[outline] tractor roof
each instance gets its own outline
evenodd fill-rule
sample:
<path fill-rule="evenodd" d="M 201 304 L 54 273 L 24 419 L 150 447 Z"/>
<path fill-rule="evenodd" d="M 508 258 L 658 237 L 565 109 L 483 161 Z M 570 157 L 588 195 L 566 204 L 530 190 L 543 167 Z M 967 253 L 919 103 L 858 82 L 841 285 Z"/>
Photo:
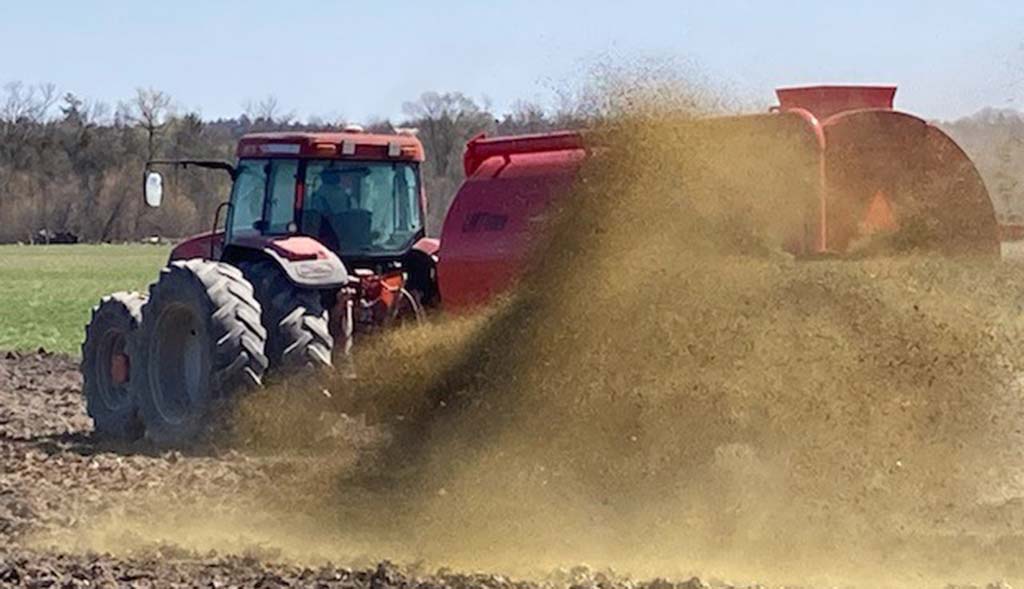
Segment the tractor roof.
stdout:
<path fill-rule="evenodd" d="M 337 159 L 376 160 L 387 161 L 398 160 L 422 162 L 425 158 L 421 142 L 412 134 L 374 134 L 359 132 L 279 132 L 277 133 L 258 133 L 244 135 L 239 141 L 237 149 L 237 157 L 291 157 Z"/>

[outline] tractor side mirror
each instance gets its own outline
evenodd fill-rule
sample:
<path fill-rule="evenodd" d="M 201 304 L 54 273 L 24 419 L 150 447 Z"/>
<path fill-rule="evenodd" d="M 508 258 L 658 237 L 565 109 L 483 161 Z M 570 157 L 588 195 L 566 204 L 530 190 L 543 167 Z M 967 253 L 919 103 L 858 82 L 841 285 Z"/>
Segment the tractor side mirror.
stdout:
<path fill-rule="evenodd" d="M 153 208 L 161 207 L 163 188 L 162 176 L 157 172 L 151 171 L 147 173 L 144 186 L 144 197 L 146 205 Z"/>

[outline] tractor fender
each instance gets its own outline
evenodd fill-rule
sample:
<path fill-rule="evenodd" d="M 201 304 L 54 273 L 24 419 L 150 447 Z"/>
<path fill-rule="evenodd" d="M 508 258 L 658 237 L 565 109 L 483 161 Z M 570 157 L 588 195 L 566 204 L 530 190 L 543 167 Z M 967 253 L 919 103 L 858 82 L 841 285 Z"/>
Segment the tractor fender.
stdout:
<path fill-rule="evenodd" d="M 318 241 L 310 237 L 302 236 L 269 239 L 260 250 L 279 265 L 291 282 L 300 287 L 316 289 L 327 289 L 338 288 L 348 283 L 349 275 L 344 264 L 338 256 Z"/>
<path fill-rule="evenodd" d="M 426 307 L 435 307 L 441 302 L 437 282 L 436 268 L 440 249 L 440 239 L 424 237 L 415 243 L 406 256 L 405 263 L 408 273 L 406 287 L 410 290 L 418 293 L 419 303 Z"/>
<path fill-rule="evenodd" d="M 415 243 L 412 248 L 413 251 L 421 252 L 436 260 L 440 250 L 441 242 L 438 238 L 423 237 L 416 242 Z"/>
<path fill-rule="evenodd" d="M 223 247 L 224 237 L 224 231 L 213 231 L 192 236 L 178 243 L 171 251 L 169 261 L 186 260 L 195 258 L 206 259 L 214 259 L 218 258 Z"/>

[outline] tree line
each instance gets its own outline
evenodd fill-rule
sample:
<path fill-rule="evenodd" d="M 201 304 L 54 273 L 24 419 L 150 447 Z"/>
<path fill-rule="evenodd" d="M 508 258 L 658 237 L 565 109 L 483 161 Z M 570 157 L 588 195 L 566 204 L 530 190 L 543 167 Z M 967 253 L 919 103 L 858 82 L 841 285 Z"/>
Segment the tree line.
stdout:
<path fill-rule="evenodd" d="M 53 84 L 28 85 L 16 82 L 3 85 L 0 101 L 0 243 L 45 241 L 62 233 L 89 242 L 134 240 L 154 235 L 176 238 L 210 228 L 217 206 L 227 197 L 228 181 L 225 175 L 192 169 L 168 170 L 165 203 L 160 209 L 146 209 L 141 200 L 142 171 L 148 159 L 199 158 L 233 159 L 236 142 L 245 133 L 274 131 L 341 130 L 351 121 L 312 119 L 300 121 L 271 97 L 247 104 L 238 117 L 207 120 L 195 112 L 178 110 L 167 92 L 141 87 L 132 97 L 113 106 L 88 100 L 70 92 L 59 93 Z M 476 134 L 518 134 L 578 126 L 582 118 L 569 107 L 552 112 L 528 102 L 517 102 L 509 112 L 497 115 L 485 104 L 457 92 L 427 92 L 403 106 L 404 117 L 399 121 L 381 120 L 363 122 L 367 132 L 391 132 L 398 128 L 415 128 L 428 156 L 422 171 L 430 200 L 428 229 L 438 233 L 448 205 L 462 178 L 461 158 L 465 143 Z"/>
<path fill-rule="evenodd" d="M 173 98 L 163 91 L 143 88 L 115 106 L 88 100 L 70 92 L 60 93 L 52 84 L 26 85 L 16 82 L 0 87 L 0 243 L 43 241 L 64 233 L 89 242 L 134 240 L 149 236 L 180 237 L 211 228 L 216 208 L 227 196 L 228 182 L 224 175 L 201 170 L 168 170 L 165 204 L 159 209 L 148 209 L 142 204 L 141 185 L 144 162 L 156 158 L 233 158 L 237 139 L 249 132 L 343 129 L 350 121 L 299 120 L 272 97 L 248 103 L 237 117 L 206 120 L 195 112 L 177 110 Z M 422 172 L 429 196 L 428 231 L 438 233 L 449 203 L 462 179 L 461 159 L 465 143 L 476 134 L 518 134 L 577 127 L 598 115 L 586 103 L 563 100 L 563 107 L 550 111 L 530 102 L 518 102 L 507 112 L 497 116 L 488 105 L 457 92 L 427 92 L 402 106 L 404 115 L 399 121 L 379 120 L 362 122 L 368 132 L 390 132 L 403 127 L 415 128 L 428 156 Z M 1005 220 L 1024 223 L 1024 119 L 1018 111 L 986 109 L 974 115 L 941 124 L 968 152 L 985 178 L 998 214 Z"/>

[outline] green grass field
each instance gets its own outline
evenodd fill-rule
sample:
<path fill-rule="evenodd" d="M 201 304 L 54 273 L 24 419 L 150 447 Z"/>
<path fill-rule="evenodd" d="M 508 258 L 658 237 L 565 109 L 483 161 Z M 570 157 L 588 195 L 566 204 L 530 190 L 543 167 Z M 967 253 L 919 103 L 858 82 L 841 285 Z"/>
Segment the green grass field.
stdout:
<path fill-rule="evenodd" d="M 131 244 L 116 245 L 0 246 L 0 350 L 34 350 L 42 347 L 50 351 L 78 354 L 91 309 L 103 295 L 119 290 L 144 290 L 168 259 L 169 247 Z"/>

